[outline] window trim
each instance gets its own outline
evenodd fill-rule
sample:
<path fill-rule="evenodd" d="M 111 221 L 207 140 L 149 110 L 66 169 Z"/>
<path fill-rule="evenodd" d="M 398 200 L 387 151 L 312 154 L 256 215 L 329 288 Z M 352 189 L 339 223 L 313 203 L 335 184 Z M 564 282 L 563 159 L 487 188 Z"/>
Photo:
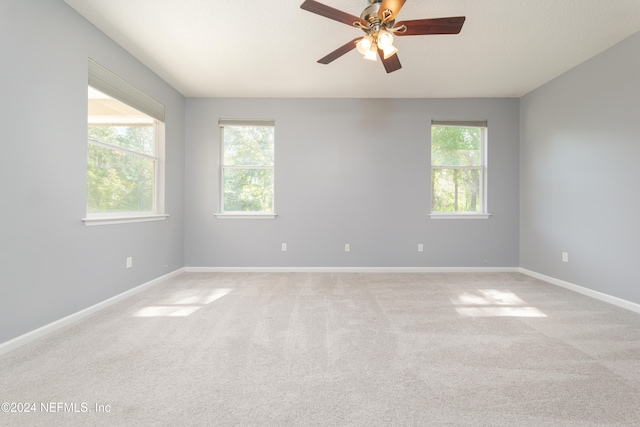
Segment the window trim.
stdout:
<path fill-rule="evenodd" d="M 166 150 L 165 109 L 164 105 L 99 64 L 89 57 L 88 62 L 88 86 L 93 88 L 141 112 L 153 119 L 155 157 L 98 141 L 87 139 L 87 145 L 92 144 L 105 148 L 117 150 L 127 154 L 155 160 L 153 206 L 151 211 L 121 211 L 90 213 L 85 210 L 85 217 L 80 220 L 86 225 L 100 225 L 167 220 L 169 216 L 166 212 L 165 154 Z"/>
<path fill-rule="evenodd" d="M 275 219 L 277 216 L 275 209 L 275 140 L 274 143 L 274 165 L 224 165 L 224 127 L 229 126 L 253 126 L 270 127 L 275 129 L 275 120 L 271 119 L 219 119 L 218 123 L 219 127 L 220 146 L 219 163 L 219 170 L 218 174 L 219 180 L 219 205 L 218 212 L 214 214 L 217 219 Z M 272 188 L 273 192 L 272 207 L 272 211 L 224 211 L 224 169 L 271 169 L 273 176 L 273 183 Z"/>
<path fill-rule="evenodd" d="M 170 215 L 168 214 L 133 215 L 112 214 L 114 215 L 105 215 L 98 217 L 88 217 L 82 218 L 82 222 L 87 226 L 121 224 L 143 222 L 164 221 L 168 222 Z"/>
<path fill-rule="evenodd" d="M 431 213 L 427 215 L 432 219 L 437 220 L 448 220 L 471 219 L 487 219 L 493 215 L 489 213 L 480 214 L 482 213 L 463 213 L 457 212 L 445 213 L 441 213 Z"/>
<path fill-rule="evenodd" d="M 275 219 L 278 215 L 275 213 L 254 213 L 250 212 L 248 213 L 218 213 L 214 214 L 216 218 L 221 219 Z"/>
<path fill-rule="evenodd" d="M 433 141 L 430 141 L 430 175 L 431 189 L 430 212 L 428 215 L 430 219 L 439 220 L 444 219 L 448 220 L 469 219 L 488 219 L 492 215 L 488 209 L 488 178 L 488 120 L 431 120 L 430 136 L 433 126 L 466 127 L 475 127 L 482 128 L 482 143 L 480 148 L 482 161 L 482 166 L 434 166 L 431 157 L 432 147 Z M 480 169 L 480 184 L 482 211 L 474 212 L 459 211 L 457 212 L 449 212 L 433 211 L 433 169 L 457 169 L 461 170 Z"/>

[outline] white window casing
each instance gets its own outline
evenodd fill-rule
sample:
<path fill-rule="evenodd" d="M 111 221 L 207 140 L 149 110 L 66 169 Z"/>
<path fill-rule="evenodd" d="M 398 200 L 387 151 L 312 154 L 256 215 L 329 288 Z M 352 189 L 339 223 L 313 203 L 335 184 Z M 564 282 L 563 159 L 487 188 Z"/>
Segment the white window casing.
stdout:
<path fill-rule="evenodd" d="M 168 220 L 169 215 L 165 213 L 165 185 L 164 181 L 165 171 L 165 109 L 163 105 L 145 93 L 91 59 L 88 60 L 88 84 L 90 88 L 90 100 L 92 88 L 122 103 L 140 112 L 139 117 L 127 117 L 126 113 L 121 116 L 114 117 L 104 116 L 90 116 L 90 123 L 94 124 L 121 125 L 125 126 L 137 123 L 153 123 L 154 148 L 152 153 L 146 153 L 88 138 L 88 145 L 92 145 L 128 156 L 146 160 L 153 163 L 153 198 L 151 210 L 135 211 L 130 212 L 126 211 L 87 212 L 86 217 L 82 219 L 85 225 L 100 225 L 132 222 Z"/>
<path fill-rule="evenodd" d="M 431 202 L 432 206 L 429 216 L 432 219 L 487 219 L 492 215 L 488 213 L 487 202 L 487 164 L 488 124 L 487 120 L 431 120 L 431 127 L 435 126 L 456 127 L 473 127 L 482 129 L 482 141 L 480 145 L 480 154 L 481 164 L 477 165 L 434 165 L 433 160 L 430 167 L 431 173 L 430 180 L 433 180 L 433 170 L 479 170 L 479 184 L 481 211 L 455 211 L 449 212 L 433 210 L 433 193 Z"/>
<path fill-rule="evenodd" d="M 277 216 L 275 212 L 275 162 L 268 164 L 231 164 L 225 161 L 225 127 L 266 127 L 275 128 L 275 121 L 271 119 L 220 119 L 218 123 L 220 130 L 220 168 L 219 172 L 220 188 L 219 212 L 215 214 L 216 218 L 221 219 L 273 219 Z M 271 185 L 271 191 L 272 195 L 270 211 L 228 211 L 224 209 L 225 205 L 225 172 L 234 170 L 240 171 L 257 170 L 267 170 L 271 171 L 272 180 Z M 271 154 L 275 159 L 275 152 Z"/>

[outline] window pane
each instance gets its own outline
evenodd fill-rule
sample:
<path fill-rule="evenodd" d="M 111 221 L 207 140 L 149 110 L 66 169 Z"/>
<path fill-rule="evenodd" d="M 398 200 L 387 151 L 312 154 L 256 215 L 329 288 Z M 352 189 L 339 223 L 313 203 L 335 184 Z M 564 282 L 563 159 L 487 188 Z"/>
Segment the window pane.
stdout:
<path fill-rule="evenodd" d="M 223 211 L 232 212 L 273 212 L 273 169 L 247 169 L 223 168 L 224 196 L 223 198 L 224 202 Z"/>
<path fill-rule="evenodd" d="M 154 208 L 154 189 L 155 161 L 116 150 L 104 148 L 93 144 L 88 144 L 88 168 L 87 173 L 88 213 L 101 213 L 118 211 L 135 212 L 151 212 Z"/>
<path fill-rule="evenodd" d="M 97 141 L 115 146 L 124 148 L 147 155 L 154 156 L 155 152 L 154 129 L 152 124 L 118 125 L 96 124 L 88 124 L 88 138 Z"/>
<path fill-rule="evenodd" d="M 480 192 L 480 185 L 481 169 L 432 169 L 433 196 L 433 212 L 482 212 Z"/>
<path fill-rule="evenodd" d="M 274 166 L 274 127 L 268 126 L 224 126 L 223 130 L 224 140 L 223 144 L 224 148 L 223 157 L 223 161 L 224 165 L 265 166 Z"/>
<path fill-rule="evenodd" d="M 431 161 L 433 166 L 481 166 L 482 162 L 481 149 L 483 128 L 473 127 L 443 126 L 434 125 L 432 128 L 432 157 Z"/>

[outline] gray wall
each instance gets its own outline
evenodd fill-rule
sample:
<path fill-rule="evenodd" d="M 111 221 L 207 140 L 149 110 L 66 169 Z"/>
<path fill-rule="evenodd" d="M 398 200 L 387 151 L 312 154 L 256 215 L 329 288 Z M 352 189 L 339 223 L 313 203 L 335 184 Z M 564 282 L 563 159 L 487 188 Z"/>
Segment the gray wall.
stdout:
<path fill-rule="evenodd" d="M 518 267 L 518 214 L 519 99 L 199 99 L 186 100 L 186 181 L 185 264 L 195 267 Z M 489 179 L 488 204 L 492 217 L 487 220 L 432 220 L 428 218 L 430 194 L 429 157 L 430 123 L 431 119 L 487 119 L 489 124 Z M 219 208 L 219 132 L 217 123 L 220 118 L 266 118 L 276 120 L 276 146 L 275 205 L 278 216 L 275 220 L 215 219 Z M 417 253 L 418 242 L 425 245 L 424 253 Z M 351 244 L 351 253 L 344 253 L 344 243 Z M 288 252 L 281 252 L 281 243 L 288 243 Z"/>
<path fill-rule="evenodd" d="M 184 180 L 184 98 L 60 0 L 3 0 L 0 4 L 0 51 L 2 55 L 0 112 L 2 133 L 0 145 L 0 193 L 2 198 L 0 240 L 0 343 L 83 309 L 183 266 Z M 87 82 L 87 61 L 89 56 L 166 105 L 167 211 L 171 216 L 168 223 L 162 222 L 87 227 L 80 221 L 85 214 Z M 125 270 L 125 258 L 133 255 L 135 267 Z"/>
<path fill-rule="evenodd" d="M 640 206 L 635 180 L 640 148 L 637 129 L 640 116 L 640 34 L 635 35 L 520 99 L 188 99 L 184 98 L 60 0 L 3 0 L 0 6 L 0 51 L 3 55 L 1 108 L 0 183 L 2 199 L 0 241 L 0 342 L 14 338 L 186 265 L 201 267 L 522 267 L 639 303 L 640 289 L 635 269 L 640 231 L 636 221 Z M 86 227 L 80 220 L 85 214 L 86 132 L 86 81 L 89 56 L 164 103 L 167 110 L 167 209 L 171 217 L 168 223 L 162 222 Z M 489 123 L 489 209 L 493 216 L 487 220 L 429 220 L 429 125 L 431 119 L 487 119 Z M 216 220 L 219 201 L 219 118 L 272 118 L 276 120 L 276 212 L 276 220 Z M 134 269 L 124 269 L 126 256 L 134 256 Z M 569 264 L 560 261 L 563 250 L 569 253 Z M 352 253 L 343 253 L 344 243 L 351 243 Z M 426 245 L 424 254 L 415 250 L 418 243 Z M 279 251 L 282 242 L 288 243 L 288 253 Z"/>
<path fill-rule="evenodd" d="M 637 219 L 640 208 L 638 177 L 640 154 L 640 37 L 639 33 L 523 97 L 521 101 L 521 139 L 520 190 L 521 196 L 520 263 L 522 267 L 640 304 L 640 283 L 636 266 L 639 254 L 640 230 Z M 563 251 L 569 253 L 569 263 L 563 263 L 560 256 Z"/>

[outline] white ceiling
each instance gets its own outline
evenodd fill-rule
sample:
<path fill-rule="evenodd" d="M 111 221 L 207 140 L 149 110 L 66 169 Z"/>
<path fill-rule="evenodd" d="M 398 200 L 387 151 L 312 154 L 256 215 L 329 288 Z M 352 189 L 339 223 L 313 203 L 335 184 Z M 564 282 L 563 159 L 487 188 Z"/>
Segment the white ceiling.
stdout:
<path fill-rule="evenodd" d="M 519 97 L 640 30 L 640 0 L 408 0 L 398 16 L 397 21 L 462 15 L 467 18 L 460 34 L 450 35 L 398 37 L 395 42 L 403 69 L 387 75 L 381 62 L 365 61 L 355 50 L 327 65 L 317 64 L 317 60 L 350 40 L 363 34 L 360 30 L 300 9 L 300 0 L 64 0 L 72 7 L 187 97 L 376 97 L 385 98 L 490 97 Z M 367 0 L 320 0 L 324 4 L 358 16 L 368 4 Z"/>

